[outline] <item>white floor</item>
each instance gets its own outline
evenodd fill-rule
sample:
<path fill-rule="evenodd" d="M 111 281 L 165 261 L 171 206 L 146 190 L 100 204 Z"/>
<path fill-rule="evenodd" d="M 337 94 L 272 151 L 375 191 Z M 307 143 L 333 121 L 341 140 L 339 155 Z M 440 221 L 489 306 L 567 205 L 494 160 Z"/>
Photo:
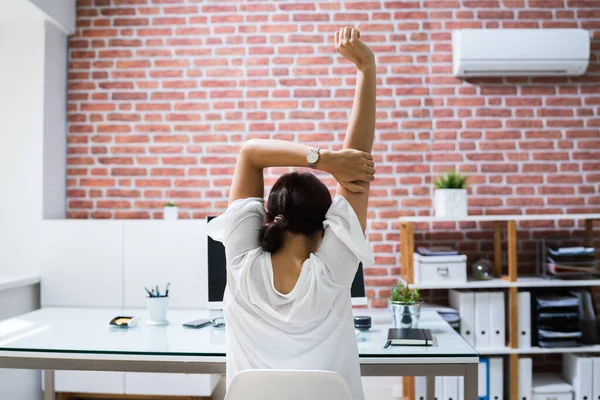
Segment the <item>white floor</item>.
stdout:
<path fill-rule="evenodd" d="M 362 379 L 365 396 L 365 400 L 402 400 L 402 377 L 363 377 Z"/>

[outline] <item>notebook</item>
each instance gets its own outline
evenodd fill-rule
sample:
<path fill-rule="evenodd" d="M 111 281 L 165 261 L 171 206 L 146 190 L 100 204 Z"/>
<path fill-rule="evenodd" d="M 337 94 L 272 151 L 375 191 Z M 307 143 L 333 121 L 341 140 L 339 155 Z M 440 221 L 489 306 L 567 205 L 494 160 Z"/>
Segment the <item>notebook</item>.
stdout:
<path fill-rule="evenodd" d="M 407 328 L 403 329 L 393 328 L 389 328 L 388 340 L 384 348 L 386 348 L 392 345 L 419 346 L 431 346 L 433 343 L 433 339 L 430 329 L 413 329 Z"/>

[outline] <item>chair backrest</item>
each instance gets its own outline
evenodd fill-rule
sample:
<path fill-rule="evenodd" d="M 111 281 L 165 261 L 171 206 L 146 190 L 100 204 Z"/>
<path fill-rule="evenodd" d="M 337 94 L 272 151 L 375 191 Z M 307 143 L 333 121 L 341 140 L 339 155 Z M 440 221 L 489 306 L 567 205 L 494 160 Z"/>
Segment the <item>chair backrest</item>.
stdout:
<path fill-rule="evenodd" d="M 342 376 L 336 373 L 328 371 L 279 370 L 247 370 L 239 373 L 234 377 L 227 391 L 226 400 L 348 400 L 352 400 L 350 389 Z"/>

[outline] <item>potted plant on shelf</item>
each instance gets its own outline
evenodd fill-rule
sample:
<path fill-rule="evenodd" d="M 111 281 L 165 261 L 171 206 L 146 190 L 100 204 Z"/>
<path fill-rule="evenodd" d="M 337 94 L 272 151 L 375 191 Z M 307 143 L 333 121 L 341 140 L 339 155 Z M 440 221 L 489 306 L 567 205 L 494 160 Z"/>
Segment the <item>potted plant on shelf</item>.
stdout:
<path fill-rule="evenodd" d="M 163 219 L 166 220 L 177 220 L 178 218 L 178 209 L 177 205 L 171 202 L 169 202 L 164 205 L 163 210 Z"/>
<path fill-rule="evenodd" d="M 420 317 L 420 313 L 422 304 L 422 300 L 418 288 L 410 289 L 408 284 L 404 287 L 400 281 L 397 286 L 391 290 L 391 304 L 393 316 L 394 328 L 415 328 Z"/>
<path fill-rule="evenodd" d="M 445 176 L 441 177 L 434 183 L 436 188 L 434 196 L 435 217 L 463 217 L 468 215 L 467 206 L 467 196 L 466 183 L 467 177 L 456 172 L 448 172 Z"/>

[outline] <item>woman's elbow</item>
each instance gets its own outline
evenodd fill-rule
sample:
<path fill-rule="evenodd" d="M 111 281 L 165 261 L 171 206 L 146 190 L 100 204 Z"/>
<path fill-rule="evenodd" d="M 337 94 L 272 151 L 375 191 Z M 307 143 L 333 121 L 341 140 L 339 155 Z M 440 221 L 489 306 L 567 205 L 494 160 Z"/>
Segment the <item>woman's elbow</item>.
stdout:
<path fill-rule="evenodd" d="M 259 146 L 258 139 L 249 139 L 242 145 L 239 156 L 241 160 L 242 159 L 246 160 L 246 161 L 251 163 L 254 158 L 254 157 Z"/>

